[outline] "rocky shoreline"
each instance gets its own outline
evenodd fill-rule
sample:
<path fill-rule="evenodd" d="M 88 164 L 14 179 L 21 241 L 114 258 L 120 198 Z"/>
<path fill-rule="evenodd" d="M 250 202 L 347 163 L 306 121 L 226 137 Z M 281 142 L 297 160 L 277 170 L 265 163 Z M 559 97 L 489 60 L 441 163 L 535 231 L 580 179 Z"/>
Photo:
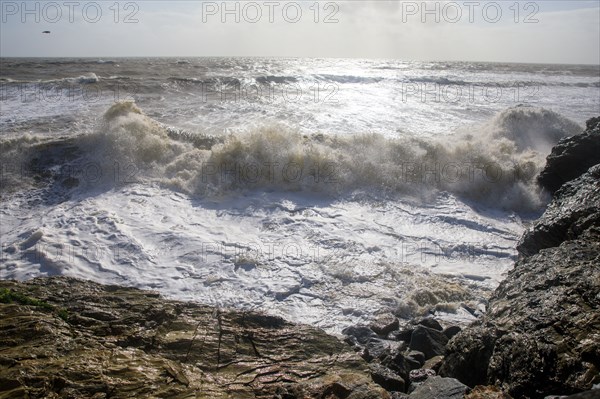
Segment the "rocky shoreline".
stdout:
<path fill-rule="evenodd" d="M 491 399 L 559 397 L 565 394 L 574 399 L 600 397 L 600 303 L 600 117 L 588 120 L 586 133 L 563 140 L 554 149 L 537 181 L 555 196 L 542 217 L 524 234 L 518 246 L 520 258 L 490 299 L 488 311 L 469 327 L 443 326 L 432 317 L 403 321 L 392 315 L 381 315 L 371 326 L 353 326 L 344 330 L 345 342 L 309 326 L 291 324 L 280 318 L 252 312 L 217 309 L 194 303 L 165 300 L 155 292 L 105 285 L 64 277 L 39 278 L 24 282 L 0 281 L 0 398 L 263 398 L 296 399 L 312 398 L 345 399 L 405 398 L 418 399 Z"/>
<path fill-rule="evenodd" d="M 460 333 L 449 343 L 441 374 L 458 378 L 469 385 L 491 383 L 499 386 L 515 397 L 541 398 L 558 394 L 572 394 L 600 386 L 600 151 L 586 152 L 591 148 L 600 148 L 600 117 L 588 121 L 585 133 L 561 141 L 553 150 L 539 179 L 540 184 L 551 191 L 560 185 L 545 213 L 523 236 L 517 247 L 520 258 L 490 299 L 488 312 L 471 326 Z M 584 171 L 572 180 L 573 171 Z M 600 397 L 600 390 L 591 394 Z"/>
<path fill-rule="evenodd" d="M 198 304 L 166 300 L 154 292 L 115 286 L 108 286 L 66 277 L 36 278 L 26 282 L 0 281 L 1 314 L 0 329 L 0 398 L 291 398 L 318 397 L 385 398 L 387 393 L 371 380 L 366 364 L 346 344 L 316 328 L 288 323 L 282 319 L 257 313 L 221 310 Z"/>

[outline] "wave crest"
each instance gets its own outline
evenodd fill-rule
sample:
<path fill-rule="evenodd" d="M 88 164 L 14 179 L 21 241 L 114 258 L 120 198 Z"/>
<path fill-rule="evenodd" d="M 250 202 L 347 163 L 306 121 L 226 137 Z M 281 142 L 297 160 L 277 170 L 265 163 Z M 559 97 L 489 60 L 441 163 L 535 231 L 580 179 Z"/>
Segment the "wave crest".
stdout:
<path fill-rule="evenodd" d="M 131 170 L 135 169 L 135 180 L 154 182 L 197 196 L 224 196 L 251 189 L 321 192 L 327 195 L 344 196 L 357 192 L 424 198 L 443 190 L 463 198 L 514 210 L 532 210 L 543 204 L 543 196 L 536 184 L 535 177 L 543 165 L 550 147 L 563 137 L 579 133 L 581 126 L 552 111 L 534 107 L 514 107 L 501 112 L 485 124 L 467 127 L 450 136 L 435 138 L 408 137 L 393 139 L 375 133 L 350 136 L 318 134 L 304 135 L 290 128 L 277 125 L 266 125 L 243 132 L 216 137 L 169 128 L 145 115 L 133 102 L 115 103 L 105 114 L 97 133 L 79 137 L 78 142 L 86 161 L 92 160 L 108 171 L 116 163 Z M 110 184 L 113 175 L 107 172 L 103 183 Z"/>
<path fill-rule="evenodd" d="M 541 200 L 534 178 L 543 165 L 546 153 L 560 138 L 578 133 L 581 129 L 577 124 L 552 111 L 533 107 L 518 107 L 507 109 L 482 126 L 465 129 L 450 139 L 425 139 L 416 137 L 390 139 L 378 134 L 363 134 L 349 137 L 323 134 L 303 135 L 291 129 L 277 125 L 267 125 L 242 133 L 232 134 L 217 140 L 202 140 L 202 135 L 175 136 L 164 126 L 148 117 L 133 103 L 117 103 L 106 112 L 104 130 L 96 136 L 104 139 L 102 147 L 123 162 L 132 162 L 140 169 L 148 172 L 144 176 L 198 195 L 225 194 L 232 191 L 257 188 L 274 190 L 319 191 L 331 194 L 346 193 L 351 190 L 373 190 L 419 196 L 442 190 L 474 200 L 496 204 L 506 208 L 528 209 L 537 207 Z"/>

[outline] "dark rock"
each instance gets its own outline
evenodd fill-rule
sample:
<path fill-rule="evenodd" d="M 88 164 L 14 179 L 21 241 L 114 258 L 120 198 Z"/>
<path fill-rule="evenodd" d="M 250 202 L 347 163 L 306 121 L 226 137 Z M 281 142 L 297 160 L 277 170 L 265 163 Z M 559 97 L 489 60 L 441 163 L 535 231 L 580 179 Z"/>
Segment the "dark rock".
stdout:
<path fill-rule="evenodd" d="M 388 391 L 396 391 L 403 392 L 405 389 L 405 382 L 403 378 L 391 370 L 379 364 L 371 364 L 370 366 L 371 374 L 373 381 Z"/>
<path fill-rule="evenodd" d="M 478 385 L 499 384 L 513 397 L 542 397 L 556 393 L 571 394 L 591 389 L 600 379 L 600 278 L 600 229 L 598 225 L 600 200 L 600 166 L 596 166 L 580 177 L 564 185 L 556 194 L 547 211 L 523 238 L 521 248 L 527 247 L 526 256 L 522 257 L 494 293 L 489 302 L 489 310 L 482 318 L 456 335 L 447 345 L 447 353 L 439 375 L 454 377 L 471 386 Z"/>
<path fill-rule="evenodd" d="M 409 374 L 409 378 L 411 382 L 412 383 L 417 382 L 421 382 L 425 380 L 430 377 L 435 376 L 437 375 L 435 371 L 431 369 L 421 368 L 422 369 L 411 370 Z"/>
<path fill-rule="evenodd" d="M 458 326 L 450 326 L 443 330 L 444 336 L 445 334 L 447 338 L 450 339 L 460 332 L 461 330 L 462 329 Z"/>
<path fill-rule="evenodd" d="M 600 130 L 600 116 L 596 117 L 593 117 L 586 121 L 586 129 L 587 131 L 591 130 L 595 130 L 596 131 Z"/>
<path fill-rule="evenodd" d="M 425 326 L 435 330 L 441 331 L 444 329 L 438 321 L 431 317 L 427 317 L 419 321 L 418 324 L 419 325 Z"/>
<path fill-rule="evenodd" d="M 444 378 L 437 376 L 433 376 L 426 379 L 427 380 L 416 388 L 410 395 L 410 399 L 462 399 L 469 388 L 457 380 L 452 378 Z"/>
<path fill-rule="evenodd" d="M 77 178 L 73 177 L 68 177 L 62 181 L 62 184 L 65 188 L 70 189 L 78 186 L 79 185 L 79 181 Z"/>
<path fill-rule="evenodd" d="M 543 215 L 523 236 L 518 244 L 517 249 L 521 257 L 531 256 L 546 248 L 556 247 L 564 241 L 577 239 L 584 231 L 593 226 L 600 227 L 600 190 L 598 186 L 600 179 L 600 164 L 593 167 L 586 173 L 580 177 L 565 184 L 556 192 L 553 200 Z"/>
<path fill-rule="evenodd" d="M 376 333 L 382 336 L 386 336 L 393 331 L 399 329 L 399 321 L 394 315 L 390 314 L 384 314 L 378 316 L 375 320 L 369 327 Z"/>
<path fill-rule="evenodd" d="M 375 338 L 371 338 L 367 343 L 364 348 L 363 358 L 369 362 L 375 359 L 381 360 L 389 356 L 394 352 L 399 350 L 403 346 L 396 341 L 392 341 Z"/>
<path fill-rule="evenodd" d="M 552 193 L 556 191 L 565 183 L 580 176 L 592 166 L 600 163 L 600 116 L 587 121 L 587 126 L 586 131 L 582 134 L 563 139 L 552 149 L 552 153 L 547 158 L 547 163 L 545 167 L 538 176 L 538 183 Z"/>
<path fill-rule="evenodd" d="M 410 383 L 407 391 L 410 398 L 410 394 L 420 387 L 425 381 L 424 379 L 423 381 L 419 382 L 412 382 Z"/>
<path fill-rule="evenodd" d="M 411 367 L 411 369 L 421 368 L 424 364 L 426 359 L 424 353 L 417 350 L 411 350 L 406 356 L 407 361 L 412 365 L 416 365 L 416 367 Z"/>
<path fill-rule="evenodd" d="M 373 338 L 377 338 L 377 334 L 368 327 L 364 326 L 350 326 L 341 331 L 342 333 L 347 336 L 346 341 L 347 342 L 354 345 L 365 345 L 369 340 Z"/>
<path fill-rule="evenodd" d="M 420 325 L 418 325 L 413 332 L 409 346 L 411 349 L 419 351 L 424 354 L 426 359 L 428 359 L 438 355 L 445 355 L 445 346 L 449 339 L 440 331 Z"/>
<path fill-rule="evenodd" d="M 426 369 L 431 369 L 435 371 L 437 373 L 441 367 L 442 363 L 443 365 L 444 356 L 436 356 L 430 359 L 429 359 L 424 363 L 423 368 Z"/>
<path fill-rule="evenodd" d="M 414 360 L 406 358 L 403 352 L 405 348 L 401 347 L 397 349 L 392 351 L 392 353 L 381 361 L 381 364 L 388 368 L 392 370 L 399 375 L 407 382 L 409 378 L 409 373 L 412 368 L 419 367 L 418 364 L 413 364 Z"/>
<path fill-rule="evenodd" d="M 414 328 L 412 327 L 405 327 L 405 328 L 398 330 L 400 331 L 393 332 L 397 340 L 408 342 L 410 342 L 411 337 L 414 330 Z"/>
<path fill-rule="evenodd" d="M 451 376 L 472 387 L 478 385 L 483 385 L 487 384 L 487 368 L 495 346 L 495 332 L 480 326 L 475 325 L 463 330 L 448 343 L 447 348 L 448 353 L 445 358 L 439 373 L 442 376 Z"/>
<path fill-rule="evenodd" d="M 596 399 L 600 398 L 600 389 L 594 389 L 596 390 L 591 390 L 579 393 L 566 397 L 566 399 Z"/>

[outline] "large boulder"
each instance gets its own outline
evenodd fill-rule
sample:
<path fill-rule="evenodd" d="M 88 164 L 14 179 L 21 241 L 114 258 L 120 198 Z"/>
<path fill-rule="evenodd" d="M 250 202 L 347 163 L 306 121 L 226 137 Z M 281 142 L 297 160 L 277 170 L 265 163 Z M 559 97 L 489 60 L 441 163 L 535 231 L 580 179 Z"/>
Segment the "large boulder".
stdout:
<path fill-rule="evenodd" d="M 406 384 L 404 379 L 393 371 L 381 365 L 381 364 L 374 363 L 370 365 L 371 373 L 373 381 L 389 391 L 405 392 Z"/>
<path fill-rule="evenodd" d="M 589 119 L 586 124 L 587 128 L 583 134 L 570 137 L 561 140 L 553 149 L 551 153 L 547 158 L 547 163 L 545 167 L 538 176 L 538 183 L 552 193 L 559 189 L 566 182 L 576 178 L 582 174 L 589 168 L 594 165 L 600 163 L 600 117 Z"/>
<path fill-rule="evenodd" d="M 600 188 L 597 183 L 600 176 L 600 164 L 593 167 L 586 173 L 580 177 L 563 185 L 555 194 L 553 200 L 541 218 L 529 229 L 525 232 L 517 246 L 520 257 L 525 257 L 533 255 L 545 248 L 555 247 L 564 241 L 576 239 L 582 233 L 592 226 L 600 226 Z"/>
<path fill-rule="evenodd" d="M 371 323 L 370 328 L 376 333 L 382 336 L 387 336 L 391 332 L 399 328 L 399 321 L 394 315 L 390 314 L 382 314 L 377 316 L 377 318 Z"/>
<path fill-rule="evenodd" d="M 436 376 L 428 378 L 425 382 L 417 387 L 418 388 L 409 395 L 410 399 L 462 399 L 469 388 L 457 380 L 452 378 L 444 378 Z"/>
<path fill-rule="evenodd" d="M 425 359 L 429 359 L 436 356 L 445 354 L 445 345 L 447 344 L 448 340 L 447 336 L 438 330 L 421 325 L 418 325 L 413 332 L 411 338 L 409 346 L 410 349 L 422 352 L 425 356 Z"/>
<path fill-rule="evenodd" d="M 576 179 L 563 185 L 544 214 L 534 226 L 525 233 L 519 245 L 520 258 L 490 299 L 488 313 L 452 338 L 446 347 L 447 353 L 439 375 L 456 378 L 472 387 L 476 385 L 500 385 L 506 393 L 514 397 L 533 398 L 555 395 L 569 395 L 588 390 L 600 382 L 600 213 L 600 165 L 596 165 Z M 587 125 L 599 126 L 597 121 Z"/>

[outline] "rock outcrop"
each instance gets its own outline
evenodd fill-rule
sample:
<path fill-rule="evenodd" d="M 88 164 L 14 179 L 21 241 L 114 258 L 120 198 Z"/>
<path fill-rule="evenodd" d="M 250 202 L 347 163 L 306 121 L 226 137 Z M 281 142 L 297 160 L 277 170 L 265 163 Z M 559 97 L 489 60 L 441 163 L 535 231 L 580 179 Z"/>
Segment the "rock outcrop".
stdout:
<path fill-rule="evenodd" d="M 343 342 L 313 327 L 291 324 L 279 318 L 256 313 L 216 309 L 198 304 L 165 300 L 156 293 L 129 288 L 102 285 L 64 277 L 37 278 L 28 282 L 0 281 L 0 397 L 5 398 L 131 398 L 153 397 L 170 398 L 335 398 L 364 399 L 389 398 L 389 394 L 373 383 L 368 365 Z"/>
<path fill-rule="evenodd" d="M 600 117 L 589 119 L 586 124 L 587 128 L 583 134 L 563 139 L 553 148 L 551 153 L 547 158 L 547 165 L 541 172 L 538 177 L 538 183 L 552 193 L 556 191 L 565 183 L 576 178 L 584 173 L 592 166 L 600 163 Z"/>
<path fill-rule="evenodd" d="M 590 148 L 589 140 L 600 138 L 600 117 L 588 122 L 588 130 L 583 134 L 561 142 L 548 158 L 548 165 L 539 181 L 547 182 L 551 173 L 563 171 L 553 182 L 574 177 L 567 167 L 573 171 L 586 170 L 581 176 L 561 186 L 547 210 L 537 223 L 525 233 L 518 247 L 520 258 L 490 299 L 488 312 L 472 325 L 464 329 L 448 342 L 446 356 L 440 371 L 441 375 L 455 378 L 472 387 L 476 385 L 497 385 L 514 397 L 537 398 L 558 394 L 567 395 L 589 390 L 600 381 L 600 165 L 589 167 L 590 162 L 598 162 L 599 150 L 590 155 L 582 148 Z"/>
<path fill-rule="evenodd" d="M 457 380 L 450 378 L 443 378 L 435 376 L 429 378 L 421 385 L 417 387 L 415 391 L 410 394 L 409 398 L 414 399 L 462 399 L 469 388 Z"/>
<path fill-rule="evenodd" d="M 600 177 L 600 165 L 592 168 L 580 177 L 563 185 L 555 194 L 554 198 L 541 218 L 522 237 L 517 247 L 520 256 L 525 257 L 533 255 L 546 248 L 557 247 L 563 242 L 576 239 L 591 226 L 600 226 L 600 192 L 597 181 Z"/>
<path fill-rule="evenodd" d="M 342 330 L 346 337 L 345 341 L 354 348 L 369 365 L 373 380 L 392 394 L 392 399 L 399 398 L 422 398 L 451 399 L 462 398 L 468 389 L 465 385 L 452 378 L 442 378 L 436 375 L 442 363 L 449 338 L 459 332 L 460 328 L 456 326 L 443 326 L 432 317 L 404 320 L 401 327 L 398 319 L 387 315 L 369 326 L 352 326 Z"/>

